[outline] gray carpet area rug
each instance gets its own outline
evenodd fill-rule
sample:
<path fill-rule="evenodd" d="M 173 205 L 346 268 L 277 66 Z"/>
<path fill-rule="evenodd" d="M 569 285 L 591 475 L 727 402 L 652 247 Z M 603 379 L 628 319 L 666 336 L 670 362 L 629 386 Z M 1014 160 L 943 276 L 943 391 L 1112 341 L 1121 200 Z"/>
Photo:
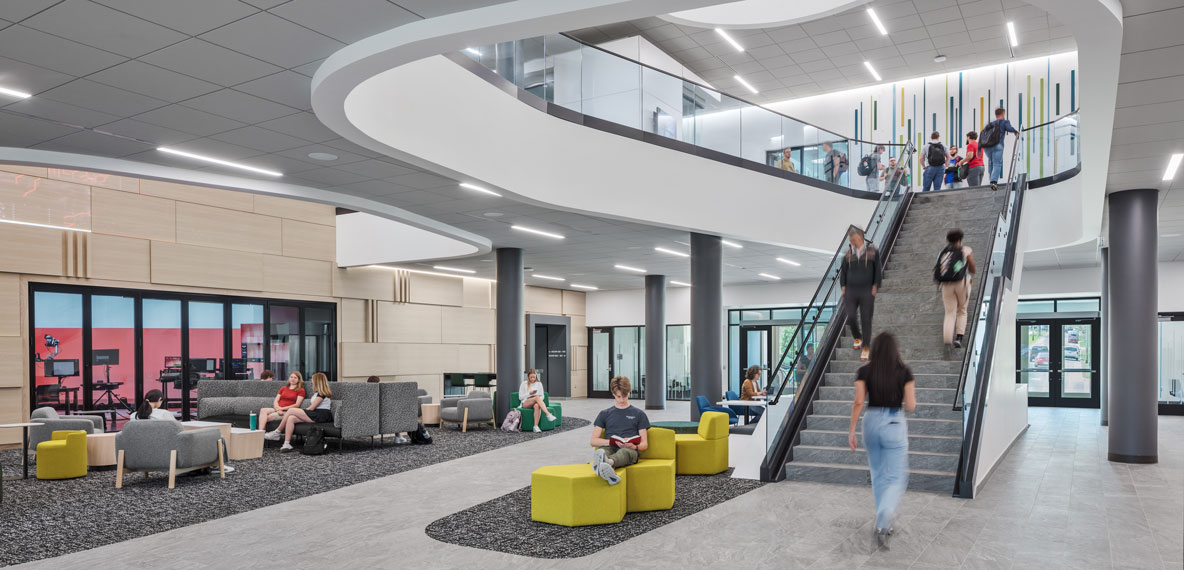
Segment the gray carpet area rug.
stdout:
<path fill-rule="evenodd" d="M 442 542 L 524 556 L 549 559 L 582 557 L 630 539 L 754 490 L 765 484 L 759 481 L 730 478 L 730 471 L 712 476 L 676 476 L 676 504 L 669 510 L 626 514 L 621 523 L 579 527 L 568 527 L 532 521 L 530 517 L 530 486 L 431 522 L 425 529 L 427 536 Z"/>
<path fill-rule="evenodd" d="M 427 428 L 435 441 L 430 445 L 393 445 L 389 436 L 385 447 L 369 447 L 369 440 L 347 441 L 342 452 L 331 439 L 330 451 L 320 456 L 304 456 L 297 452 L 281 454 L 276 442 L 268 442 L 261 459 L 229 462 L 237 469 L 223 480 L 215 476 L 178 477 L 175 489 L 167 489 L 167 473 L 154 473 L 146 481 L 141 473 L 125 475 L 123 489 L 114 489 L 115 471 L 92 471 L 84 478 L 61 480 L 36 480 L 35 465 L 30 465 L 30 479 L 4 481 L 0 515 L 0 567 L 63 555 L 216 519 L 296 499 L 302 493 L 326 491 L 486 451 L 588 426 L 590 421 L 565 416 L 560 427 L 542 434 L 501 432 L 488 428 L 470 428 L 467 434 L 453 428 Z M 4 476 L 19 476 L 21 472 L 19 450 L 0 450 Z M 290 484 L 296 480 L 302 484 L 296 490 Z"/>

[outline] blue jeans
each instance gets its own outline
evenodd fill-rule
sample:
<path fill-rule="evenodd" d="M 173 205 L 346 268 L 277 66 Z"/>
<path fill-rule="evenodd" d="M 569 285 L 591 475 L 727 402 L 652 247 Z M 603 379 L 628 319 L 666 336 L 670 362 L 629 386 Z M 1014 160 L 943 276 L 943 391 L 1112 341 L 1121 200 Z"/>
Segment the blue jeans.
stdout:
<path fill-rule="evenodd" d="M 945 176 L 945 166 L 928 166 L 924 169 L 923 176 L 923 191 L 929 191 L 931 186 L 935 190 L 940 190 Z"/>
<path fill-rule="evenodd" d="M 990 182 L 995 183 L 1002 177 L 1003 165 L 1004 144 L 1001 142 L 993 147 L 987 147 L 984 151 L 989 161 L 989 168 Z"/>
<path fill-rule="evenodd" d="M 899 503 L 908 483 L 909 474 L 908 461 L 908 437 L 907 424 L 904 413 L 899 409 L 869 407 L 863 417 L 863 437 L 868 459 L 876 508 L 876 529 L 891 529 Z"/>

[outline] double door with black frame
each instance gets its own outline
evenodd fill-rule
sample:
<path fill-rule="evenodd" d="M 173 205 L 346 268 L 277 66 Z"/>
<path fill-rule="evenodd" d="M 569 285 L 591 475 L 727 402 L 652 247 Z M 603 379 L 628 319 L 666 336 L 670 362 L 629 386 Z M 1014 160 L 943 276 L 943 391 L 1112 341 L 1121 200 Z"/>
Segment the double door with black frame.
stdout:
<path fill-rule="evenodd" d="M 613 398 L 609 386 L 611 379 L 617 376 L 625 376 L 631 380 L 630 398 L 637 399 L 644 398 L 645 379 L 644 374 L 645 352 L 644 326 L 619 326 L 617 327 L 594 327 L 590 329 L 590 347 L 588 353 L 588 396 L 594 398 Z"/>
<path fill-rule="evenodd" d="M 1100 319 L 1093 318 L 1045 318 L 1017 320 L 1017 382 L 1028 384 L 1029 406 L 1052 407 L 1100 408 Z"/>

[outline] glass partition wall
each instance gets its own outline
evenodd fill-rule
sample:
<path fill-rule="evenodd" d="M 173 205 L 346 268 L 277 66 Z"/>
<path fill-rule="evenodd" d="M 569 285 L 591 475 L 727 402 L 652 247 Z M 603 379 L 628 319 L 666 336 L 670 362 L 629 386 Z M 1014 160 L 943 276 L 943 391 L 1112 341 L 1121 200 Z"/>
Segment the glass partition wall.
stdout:
<path fill-rule="evenodd" d="M 617 326 L 613 327 L 589 327 L 590 347 L 588 353 L 588 396 L 594 398 L 612 398 L 608 384 L 614 376 L 626 376 L 631 380 L 632 390 L 629 398 L 644 398 L 647 381 L 645 374 L 645 326 Z M 670 400 L 689 400 L 690 388 L 690 325 L 667 325 L 666 360 L 666 397 Z"/>
<path fill-rule="evenodd" d="M 336 380 L 336 305 L 331 303 L 302 302 L 34 283 L 30 284 L 31 336 L 30 357 L 31 363 L 32 407 L 51 406 L 60 411 L 83 410 L 109 410 L 120 426 L 147 392 L 156 388 L 163 392 L 168 410 L 178 411 L 184 419 L 196 418 L 196 388 L 202 379 L 253 379 L 269 367 L 282 379 L 291 370 L 300 370 L 307 378 L 319 370 Z M 270 331 L 270 352 L 264 349 L 264 331 Z"/>
<path fill-rule="evenodd" d="M 1158 353 L 1159 384 L 1158 397 L 1160 414 L 1184 415 L 1184 313 L 1160 314 L 1158 326 L 1159 340 Z"/>

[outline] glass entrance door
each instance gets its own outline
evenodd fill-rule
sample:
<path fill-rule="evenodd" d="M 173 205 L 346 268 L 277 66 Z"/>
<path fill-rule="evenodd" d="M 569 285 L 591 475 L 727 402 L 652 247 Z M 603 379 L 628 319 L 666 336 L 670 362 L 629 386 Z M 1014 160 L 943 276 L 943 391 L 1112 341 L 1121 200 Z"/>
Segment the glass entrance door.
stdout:
<path fill-rule="evenodd" d="M 772 332 L 773 326 L 769 325 L 758 325 L 754 326 L 741 326 L 741 366 L 737 383 L 737 392 L 744 381 L 746 372 L 750 366 L 759 366 L 761 370 L 761 376 L 758 383 L 763 389 L 767 384 L 770 365 Z"/>
<path fill-rule="evenodd" d="M 1030 406 L 1098 408 L 1100 404 L 1098 364 L 1099 334 L 1099 320 L 1095 318 L 1078 319 L 1043 319 L 1021 320 L 1017 321 L 1019 349 L 1017 367 L 1017 381 L 1028 385 Z"/>
<path fill-rule="evenodd" d="M 600 329 L 592 328 L 591 333 L 591 345 L 589 359 L 589 397 L 598 398 L 612 397 L 609 393 L 609 383 L 612 377 L 612 329 Z"/>

